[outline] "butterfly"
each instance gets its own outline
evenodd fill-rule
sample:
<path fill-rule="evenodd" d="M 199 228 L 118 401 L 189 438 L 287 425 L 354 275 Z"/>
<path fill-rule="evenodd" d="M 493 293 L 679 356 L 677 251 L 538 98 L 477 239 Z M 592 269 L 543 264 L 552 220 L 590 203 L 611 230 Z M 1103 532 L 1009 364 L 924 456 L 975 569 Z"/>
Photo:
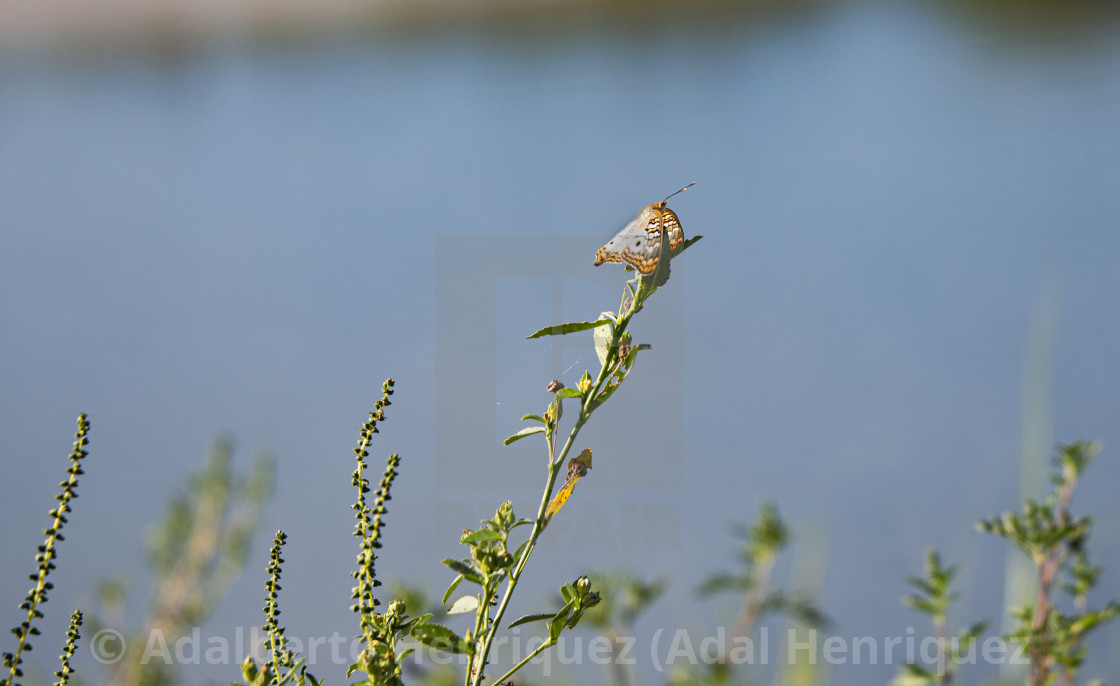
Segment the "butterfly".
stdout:
<path fill-rule="evenodd" d="M 667 233 L 670 251 L 677 250 L 684 242 L 683 229 L 675 212 L 667 208 L 668 199 L 690 188 L 694 182 L 658 202 L 651 204 L 644 208 L 635 219 L 628 224 L 606 244 L 599 248 L 596 254 L 595 266 L 608 262 L 624 263 L 633 267 L 643 276 L 648 276 L 654 273 L 658 265 L 662 246 L 662 232 Z"/>

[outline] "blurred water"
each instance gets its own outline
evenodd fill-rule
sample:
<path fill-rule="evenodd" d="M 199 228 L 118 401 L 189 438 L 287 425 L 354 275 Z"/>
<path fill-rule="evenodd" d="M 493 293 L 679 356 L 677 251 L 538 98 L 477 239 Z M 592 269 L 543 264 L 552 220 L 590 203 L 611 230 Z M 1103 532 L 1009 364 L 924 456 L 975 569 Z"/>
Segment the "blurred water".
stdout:
<path fill-rule="evenodd" d="M 644 642 L 657 628 L 706 630 L 734 611 L 699 609 L 689 593 L 703 575 L 734 564 L 727 522 L 752 518 L 757 498 L 772 497 L 805 541 L 796 559 L 829 559 L 822 598 L 837 635 L 897 635 L 922 621 L 897 602 L 930 544 L 964 565 L 961 609 L 953 621 L 998 620 L 1005 547 L 973 532 L 972 522 L 1016 505 L 1025 365 L 1032 312 L 1053 301 L 1058 309 L 1050 397 L 1032 400 L 1052 413 L 1052 440 L 1101 439 L 1106 447 L 1076 503 L 1096 516 L 1102 599 L 1120 596 L 1120 513 L 1108 491 L 1118 480 L 1120 348 L 1120 40 L 1111 15 L 974 12 L 966 4 L 854 3 L 764 14 L 668 15 L 601 24 L 594 16 L 264 50 L 230 45 L 168 61 L 126 58 L 67 61 L 8 55 L 0 66 L 0 452 L 4 461 L 2 602 L 15 608 L 78 411 L 92 414 L 93 454 L 60 566 L 46 634 L 60 637 L 67 609 L 89 598 L 89 578 L 124 571 L 139 580 L 142 531 L 220 428 L 278 455 L 280 489 L 265 526 L 289 532 L 284 605 L 290 633 L 317 635 L 349 630 L 349 448 L 384 376 L 395 375 L 400 389 L 379 446 L 405 456 L 379 571 L 445 588 L 439 558 L 458 555 L 456 534 L 509 496 L 526 514 L 537 502 L 535 454 L 497 446 L 523 413 L 543 409 L 548 378 L 578 379 L 594 352 L 520 340 L 558 316 L 576 319 L 616 306 L 623 275 L 590 265 L 595 249 L 643 206 L 696 179 L 698 186 L 672 201 L 688 234 L 704 234 L 637 325 L 639 338 L 655 345 L 636 376 L 585 431 L 597 462 L 531 568 L 539 575 L 514 613 L 534 611 L 547 591 L 589 569 L 624 565 L 673 579 L 673 590 L 638 628 Z M 208 630 L 257 624 L 264 544 L 252 568 Z M 896 665 L 833 665 L 832 684 L 884 683 Z M 1116 679 L 1117 630 L 1096 642 L 1087 675 Z M 436 260 L 442 253 L 469 274 L 494 273 L 487 295 L 475 295 Z M 521 267 L 555 247 L 560 277 L 533 278 Z M 196 667 L 188 679 L 233 679 L 234 669 Z M 472 479 L 449 487 L 447 469 L 477 463 Z M 440 253 L 452 238 L 474 237 L 473 248 Z M 448 308 L 466 315 L 443 327 Z"/>

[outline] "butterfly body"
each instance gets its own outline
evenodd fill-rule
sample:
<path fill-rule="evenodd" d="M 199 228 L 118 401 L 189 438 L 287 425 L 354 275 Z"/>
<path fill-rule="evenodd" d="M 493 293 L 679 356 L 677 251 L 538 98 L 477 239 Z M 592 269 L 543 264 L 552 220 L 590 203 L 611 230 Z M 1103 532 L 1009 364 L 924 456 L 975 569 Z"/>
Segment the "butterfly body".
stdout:
<path fill-rule="evenodd" d="M 606 244 L 599 249 L 596 254 L 595 266 L 608 262 L 623 263 L 630 265 L 644 276 L 649 276 L 656 270 L 661 254 L 663 232 L 667 234 L 670 251 L 677 250 L 684 241 L 683 229 L 675 212 L 667 208 L 667 199 L 649 205 L 640 212 L 637 218 L 628 224 Z"/>

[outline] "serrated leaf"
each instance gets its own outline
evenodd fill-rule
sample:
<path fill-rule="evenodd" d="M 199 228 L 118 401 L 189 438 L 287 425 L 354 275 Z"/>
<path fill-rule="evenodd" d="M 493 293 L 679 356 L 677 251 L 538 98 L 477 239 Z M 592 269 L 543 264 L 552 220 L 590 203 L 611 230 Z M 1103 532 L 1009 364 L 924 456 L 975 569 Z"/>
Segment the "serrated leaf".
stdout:
<path fill-rule="evenodd" d="M 594 321 L 589 321 L 574 323 L 567 323 L 545 327 L 528 336 L 527 339 L 533 339 L 553 335 L 564 335 L 583 331 L 614 323 L 609 319 L 601 319 Z"/>
<path fill-rule="evenodd" d="M 537 621 L 550 620 L 554 617 L 555 613 L 538 613 L 523 616 L 508 625 L 507 629 Z"/>
<path fill-rule="evenodd" d="M 463 654 L 470 652 L 470 645 L 453 631 L 445 626 L 429 622 L 412 628 L 410 635 L 426 646 L 440 651 Z"/>
<path fill-rule="evenodd" d="M 447 612 L 450 615 L 474 612 L 479 606 L 479 601 L 477 596 L 473 595 L 464 595 L 456 600 Z"/>
<path fill-rule="evenodd" d="M 535 426 L 531 427 L 527 427 L 508 437 L 503 441 L 504 445 L 509 445 L 512 443 L 528 436 L 540 433 L 545 433 L 546 429 L 541 426 Z"/>

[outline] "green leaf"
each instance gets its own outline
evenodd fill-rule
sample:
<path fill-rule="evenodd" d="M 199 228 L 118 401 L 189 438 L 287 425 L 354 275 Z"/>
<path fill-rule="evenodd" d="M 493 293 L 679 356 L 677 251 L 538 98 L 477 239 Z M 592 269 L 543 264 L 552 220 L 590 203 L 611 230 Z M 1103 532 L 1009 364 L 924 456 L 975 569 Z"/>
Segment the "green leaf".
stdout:
<path fill-rule="evenodd" d="M 415 625 L 429 622 L 433 618 L 434 614 L 432 613 L 426 613 L 420 616 L 411 618 L 400 626 L 400 628 L 403 632 L 407 632 Z"/>
<path fill-rule="evenodd" d="M 473 595 L 464 595 L 457 599 L 452 606 L 446 613 L 450 615 L 474 612 L 479 606 L 479 601 L 477 596 Z"/>
<path fill-rule="evenodd" d="M 589 321 L 574 323 L 567 323 L 545 327 L 528 336 L 527 339 L 533 339 L 551 335 L 564 335 L 583 331 L 614 323 L 609 319 L 601 319 L 594 321 Z"/>
<path fill-rule="evenodd" d="M 479 542 L 497 540 L 501 539 L 501 534 L 495 531 L 486 528 L 475 531 L 471 531 L 462 535 L 459 543 L 469 545 Z"/>
<path fill-rule="evenodd" d="M 578 389 L 572 388 L 564 388 L 556 393 L 556 397 L 561 399 L 570 398 L 578 398 L 582 395 Z"/>
<path fill-rule="evenodd" d="M 549 625 L 549 633 L 550 641 L 554 642 L 558 640 L 559 636 L 569 619 L 575 606 L 576 601 L 572 600 L 565 605 L 565 607 L 555 614 Z"/>
<path fill-rule="evenodd" d="M 536 421 L 542 424 L 547 424 L 546 420 L 540 416 L 535 414 L 527 414 L 521 417 L 521 421 L 531 420 Z"/>
<path fill-rule="evenodd" d="M 674 258 L 678 256 L 694 244 L 704 237 L 701 235 L 696 235 L 686 240 L 680 247 L 673 251 L 670 256 Z"/>
<path fill-rule="evenodd" d="M 535 426 L 531 427 L 527 427 L 508 437 L 503 441 L 504 445 L 509 445 L 514 442 L 528 436 L 540 433 L 544 433 L 546 429 L 540 426 Z"/>
<path fill-rule="evenodd" d="M 465 575 L 459 574 L 453 581 L 447 589 L 441 600 L 441 604 L 445 604 L 450 596 L 463 580 Z"/>
<path fill-rule="evenodd" d="M 938 608 L 930 601 L 924 598 L 916 596 L 905 596 L 903 599 L 903 604 L 925 614 L 934 615 L 938 613 Z"/>
<path fill-rule="evenodd" d="M 523 616 L 508 625 L 507 629 L 509 629 L 525 624 L 537 621 L 550 620 L 555 616 L 555 613 L 538 613 Z"/>
<path fill-rule="evenodd" d="M 430 622 L 414 627 L 410 632 L 411 636 L 427 646 L 440 651 L 463 654 L 471 652 L 471 645 L 450 629 L 444 626 Z"/>
<path fill-rule="evenodd" d="M 467 580 L 477 584 L 482 584 L 482 576 L 473 568 L 467 563 L 463 561 L 454 559 L 444 559 L 442 563 L 463 576 Z"/>

